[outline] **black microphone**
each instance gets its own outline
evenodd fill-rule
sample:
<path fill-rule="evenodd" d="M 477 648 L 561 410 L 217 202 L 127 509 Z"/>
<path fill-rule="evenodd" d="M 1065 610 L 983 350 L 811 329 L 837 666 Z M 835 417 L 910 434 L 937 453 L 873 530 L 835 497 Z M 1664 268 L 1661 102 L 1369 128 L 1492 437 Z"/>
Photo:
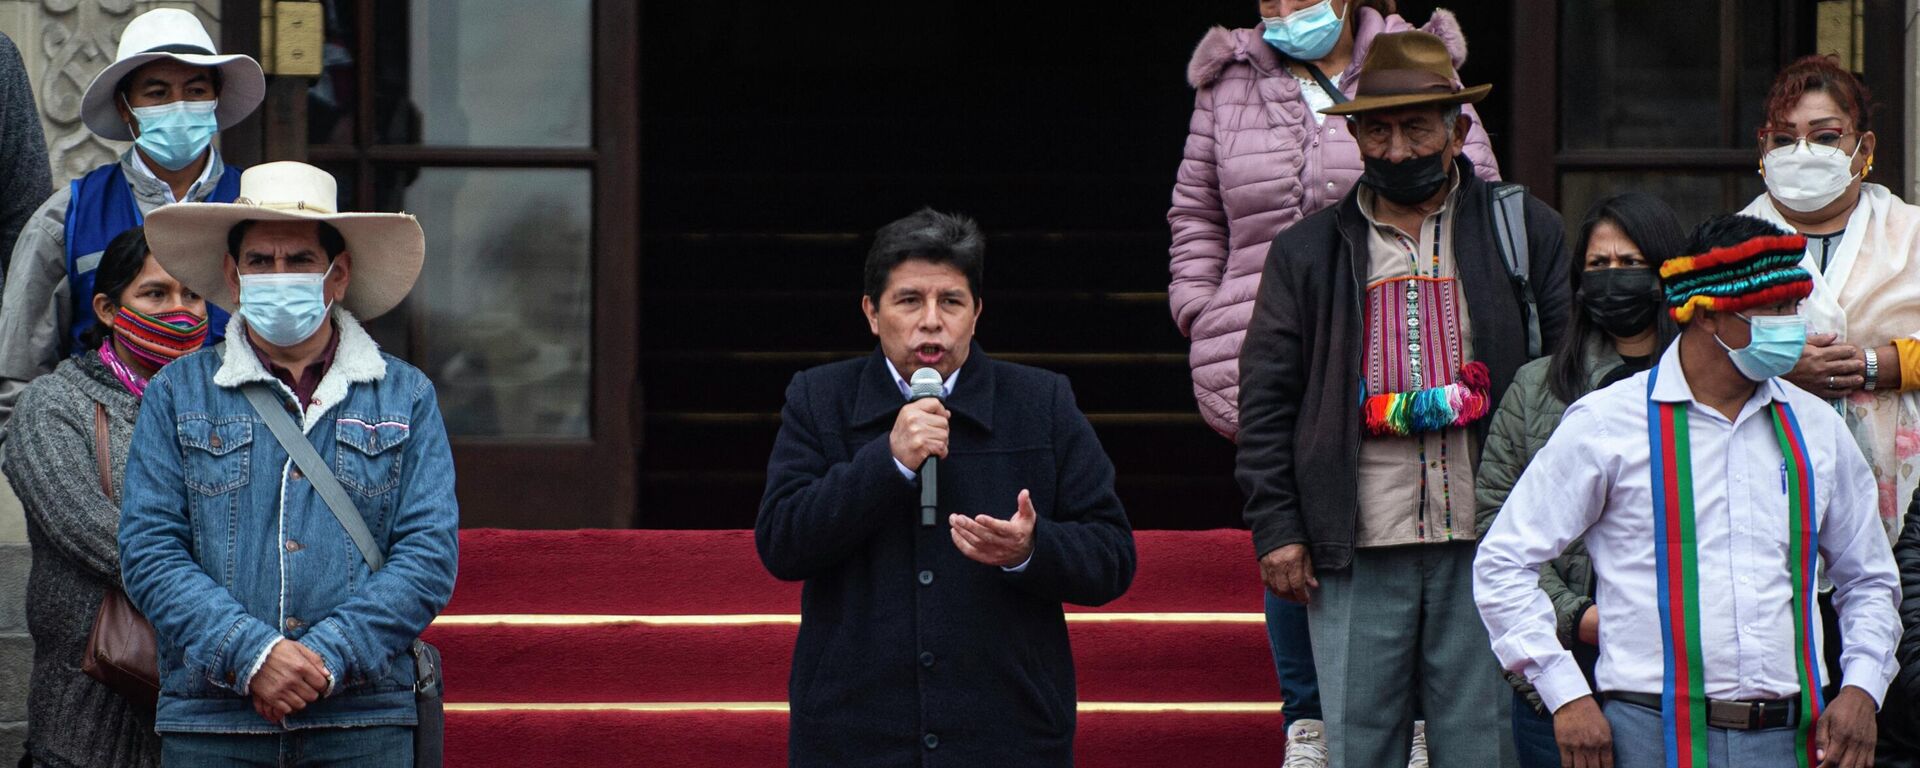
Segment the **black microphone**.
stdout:
<path fill-rule="evenodd" d="M 928 455 L 919 471 L 919 478 L 921 482 L 921 526 L 930 527 L 936 525 L 937 501 L 937 456 Z M 927 366 L 914 371 L 910 381 L 910 402 L 926 398 L 943 399 L 944 389 L 942 376 L 934 369 Z"/>

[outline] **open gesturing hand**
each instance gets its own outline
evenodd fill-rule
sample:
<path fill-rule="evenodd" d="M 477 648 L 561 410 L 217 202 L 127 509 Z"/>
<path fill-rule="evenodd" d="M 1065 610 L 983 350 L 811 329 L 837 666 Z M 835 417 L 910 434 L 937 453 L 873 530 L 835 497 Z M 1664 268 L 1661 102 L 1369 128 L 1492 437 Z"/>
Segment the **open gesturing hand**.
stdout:
<path fill-rule="evenodd" d="M 1028 561 L 1033 551 L 1033 534 L 1037 517 L 1028 490 L 1021 490 L 1017 498 L 1017 510 L 1010 520 L 1002 520 L 983 514 L 972 517 L 956 514 L 949 517 L 952 538 L 957 548 L 971 560 L 1010 569 Z"/>

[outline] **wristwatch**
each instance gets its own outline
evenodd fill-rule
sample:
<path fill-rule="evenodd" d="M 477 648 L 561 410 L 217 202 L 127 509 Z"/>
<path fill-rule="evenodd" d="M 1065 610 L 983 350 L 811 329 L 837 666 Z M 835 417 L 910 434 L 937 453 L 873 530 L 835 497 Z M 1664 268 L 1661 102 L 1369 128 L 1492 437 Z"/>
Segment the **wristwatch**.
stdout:
<path fill-rule="evenodd" d="M 1864 380 L 1863 389 L 1869 391 L 1876 390 L 1878 385 L 1879 369 L 1879 362 L 1877 350 L 1868 348 L 1863 351 L 1865 363 Z"/>

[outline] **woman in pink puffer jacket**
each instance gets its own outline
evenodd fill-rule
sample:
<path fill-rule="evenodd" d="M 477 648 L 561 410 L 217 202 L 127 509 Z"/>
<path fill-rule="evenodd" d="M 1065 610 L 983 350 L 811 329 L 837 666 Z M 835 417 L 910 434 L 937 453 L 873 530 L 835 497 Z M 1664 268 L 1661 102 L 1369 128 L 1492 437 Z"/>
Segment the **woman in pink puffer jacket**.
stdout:
<path fill-rule="evenodd" d="M 1212 28 L 1199 44 L 1188 68 L 1188 80 L 1198 91 L 1168 216 L 1172 233 L 1169 295 L 1172 313 L 1180 331 L 1191 340 L 1190 359 L 1196 398 L 1207 424 L 1231 439 L 1237 433 L 1239 356 L 1270 242 L 1284 228 L 1343 199 L 1363 172 L 1358 148 L 1343 119 L 1317 120 L 1297 80 L 1257 26 L 1249 29 Z M 1398 15 L 1383 16 L 1364 0 L 1333 0 L 1353 33 L 1350 62 L 1341 73 L 1325 72 L 1350 97 L 1361 64 L 1375 35 L 1414 29 Z M 1474 122 L 1464 150 L 1481 178 L 1498 180 L 1498 168 L 1485 131 L 1470 105 L 1462 110 Z M 1457 69 L 1466 60 L 1466 42 L 1452 13 L 1440 8 L 1422 29 L 1445 40 Z M 1343 45 L 1322 61 L 1337 58 Z"/>

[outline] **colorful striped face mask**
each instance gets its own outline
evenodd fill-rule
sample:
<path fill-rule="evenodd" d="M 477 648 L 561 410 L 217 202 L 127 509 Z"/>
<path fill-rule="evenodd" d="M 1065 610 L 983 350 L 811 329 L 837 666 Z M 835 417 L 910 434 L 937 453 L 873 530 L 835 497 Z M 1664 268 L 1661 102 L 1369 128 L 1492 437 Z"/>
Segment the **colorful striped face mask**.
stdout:
<path fill-rule="evenodd" d="M 209 332 L 207 318 L 182 309 L 155 315 L 148 315 L 123 305 L 116 312 L 113 325 L 114 334 L 128 353 L 145 365 L 157 369 L 172 361 L 201 348 Z"/>

